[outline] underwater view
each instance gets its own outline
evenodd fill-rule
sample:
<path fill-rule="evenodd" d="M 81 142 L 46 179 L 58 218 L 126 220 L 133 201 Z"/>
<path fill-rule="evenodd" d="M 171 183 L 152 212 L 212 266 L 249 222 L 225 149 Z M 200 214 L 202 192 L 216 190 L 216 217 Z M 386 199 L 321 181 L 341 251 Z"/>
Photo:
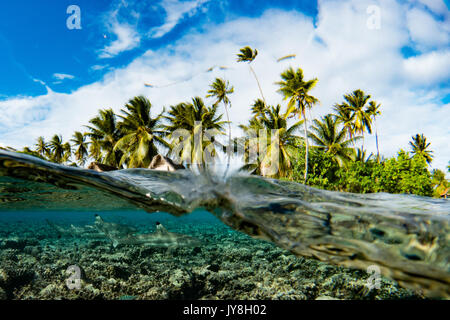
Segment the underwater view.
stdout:
<path fill-rule="evenodd" d="M 446 303 L 450 298 L 450 9 L 448 0 L 61 0 L 18 0 L 0 5 L 0 301 L 9 304 L 95 303 L 144 305 L 147 310 L 172 312 L 176 316 L 236 317 L 280 315 L 278 311 L 303 310 L 300 305 L 362 303 L 380 300 L 412 301 L 412 305 Z M 331 311 L 336 308 L 316 308 L 313 312 Z"/>

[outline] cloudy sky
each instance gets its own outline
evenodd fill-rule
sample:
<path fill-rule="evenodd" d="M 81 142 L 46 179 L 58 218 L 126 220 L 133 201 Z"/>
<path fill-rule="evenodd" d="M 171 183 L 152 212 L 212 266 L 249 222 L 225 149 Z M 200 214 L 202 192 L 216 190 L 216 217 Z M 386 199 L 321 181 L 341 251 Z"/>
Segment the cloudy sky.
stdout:
<path fill-rule="evenodd" d="M 235 61 L 240 47 L 249 45 L 260 52 L 252 65 L 259 78 L 267 102 L 271 104 L 285 103 L 276 91 L 280 73 L 289 66 L 303 68 L 306 78 L 319 78 L 318 84 L 312 93 L 322 102 L 311 112 L 314 118 L 330 112 L 333 105 L 342 101 L 342 95 L 360 87 L 382 105 L 382 114 L 377 120 L 381 153 L 387 156 L 395 155 L 400 148 L 409 149 L 408 142 L 415 133 L 423 133 L 431 143 L 435 158 L 431 167 L 445 169 L 450 159 L 450 14 L 448 1 L 438 0 L 347 0 L 282 0 L 122 0 L 118 1 L 96 0 L 46 0 L 36 1 L 16 0 L 0 8 L 0 145 L 20 148 L 34 145 L 37 137 L 42 135 L 47 139 L 58 132 L 66 141 L 102 108 L 113 108 L 118 113 L 128 99 L 141 94 L 149 98 L 157 111 L 195 96 L 205 97 L 209 84 L 217 77 L 224 77 L 236 88 L 231 98 L 232 106 L 231 117 L 235 125 L 233 133 L 239 135 L 237 124 L 245 123 L 250 115 L 250 105 L 260 94 L 247 65 Z M 80 8 L 80 29 L 69 29 L 66 22 L 73 12 L 67 13 L 67 8 L 74 4 Z M 375 136 L 366 138 L 366 148 L 375 153 Z M 296 57 L 277 62 L 278 58 L 295 53 Z"/>

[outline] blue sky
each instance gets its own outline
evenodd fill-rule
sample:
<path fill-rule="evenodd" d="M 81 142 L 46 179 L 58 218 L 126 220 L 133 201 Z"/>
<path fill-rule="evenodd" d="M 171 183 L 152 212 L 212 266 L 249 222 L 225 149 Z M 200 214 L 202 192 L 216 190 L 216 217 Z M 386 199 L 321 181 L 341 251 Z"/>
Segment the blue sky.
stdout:
<path fill-rule="evenodd" d="M 140 94 L 147 96 L 158 110 L 195 96 L 205 96 L 209 85 L 216 76 L 224 77 L 235 86 L 235 92 L 231 98 L 233 106 L 231 114 L 237 136 L 237 125 L 246 122 L 250 114 L 250 104 L 260 95 L 247 65 L 236 63 L 235 55 L 242 46 L 249 45 L 259 50 L 259 55 L 252 64 L 257 73 L 267 100 L 270 104 L 284 103 L 274 84 L 287 66 L 302 67 L 307 77 L 318 77 L 319 81 L 314 93 L 321 102 L 312 112 L 312 117 L 319 117 L 329 112 L 334 104 L 341 101 L 344 94 L 360 87 L 382 104 L 382 114 L 377 121 L 382 153 L 391 157 L 401 148 L 408 149 L 408 142 L 415 133 L 425 133 L 436 153 L 433 167 L 444 168 L 450 159 L 450 84 L 450 14 L 448 1 L 438 0 L 324 0 L 314 1 L 292 0 L 86 0 L 15 0 L 0 8 L 0 144 L 19 148 L 33 145 L 40 134 L 49 139 L 55 133 L 62 134 L 64 140 L 70 139 L 73 131 L 78 130 L 101 108 L 112 107 L 117 113 L 131 97 Z M 69 30 L 66 26 L 68 5 L 79 5 L 81 12 L 81 30 Z M 366 25 L 370 15 L 367 11 L 371 5 L 380 9 L 380 29 L 371 29 Z M 374 136 L 366 137 L 365 146 L 372 152 L 376 151 Z M 278 63 L 278 57 L 294 53 L 296 58 Z M 152 83 L 153 88 L 146 87 L 144 83 Z M 204 71 L 215 66 L 213 72 Z M 224 71 L 217 66 L 227 66 Z"/>
<path fill-rule="evenodd" d="M 157 5 L 157 1 L 130 1 L 126 2 L 106 0 L 57 0 L 20 0 L 12 1 L 0 11 L 0 59 L 1 63 L 0 84 L 0 97 L 8 97 L 16 95 L 36 96 L 46 93 L 45 86 L 33 79 L 38 79 L 46 83 L 58 92 L 69 92 L 83 85 L 100 80 L 108 69 L 95 70 L 95 66 L 119 67 L 127 64 L 148 49 L 156 49 L 171 43 L 193 28 L 201 28 L 204 23 L 210 21 L 220 23 L 228 19 L 245 16 L 251 17 L 260 16 L 267 8 L 294 8 L 313 16 L 317 14 L 317 4 L 313 1 L 290 0 L 278 1 L 258 0 L 208 1 L 198 7 L 208 11 L 197 10 L 191 17 L 182 17 L 172 29 L 161 37 L 155 38 L 144 35 L 150 30 L 164 24 L 167 14 L 162 7 Z M 138 46 L 108 59 L 102 58 L 98 52 L 118 36 L 108 27 L 109 19 L 115 10 L 117 10 L 117 22 L 131 25 L 140 35 L 141 40 Z M 66 26 L 66 20 L 71 15 L 66 13 L 67 6 L 77 4 L 81 10 L 81 30 L 69 30 Z M 75 77 L 72 79 L 66 78 L 61 81 L 53 76 L 57 74 L 66 74 Z M 135 10 L 139 17 L 134 16 Z"/>

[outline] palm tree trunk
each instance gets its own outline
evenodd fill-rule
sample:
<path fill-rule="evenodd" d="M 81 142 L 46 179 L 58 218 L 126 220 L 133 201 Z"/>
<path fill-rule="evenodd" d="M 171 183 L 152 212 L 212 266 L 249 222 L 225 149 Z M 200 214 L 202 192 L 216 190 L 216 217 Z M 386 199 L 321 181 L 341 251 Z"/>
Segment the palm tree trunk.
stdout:
<path fill-rule="evenodd" d="M 356 147 L 352 132 L 351 128 L 348 127 L 348 134 L 353 146 L 353 147 L 356 155 Z"/>
<path fill-rule="evenodd" d="M 375 122 L 376 138 L 377 155 L 377 159 L 378 163 L 380 159 L 379 156 L 379 152 L 378 137 L 377 130 L 376 121 L 373 122 Z"/>
<path fill-rule="evenodd" d="M 304 128 L 305 142 L 306 142 L 305 147 L 305 165 L 304 180 L 305 185 L 307 180 L 308 166 L 308 156 L 309 148 L 307 136 L 307 124 L 306 115 L 304 110 L 303 108 L 302 112 L 305 122 Z"/>
<path fill-rule="evenodd" d="M 267 105 L 262 91 L 260 84 L 255 72 L 254 72 L 253 68 L 249 65 L 249 67 L 254 76 L 258 86 L 260 92 L 265 105 Z"/>
<path fill-rule="evenodd" d="M 229 129 L 229 141 L 227 151 L 227 165 L 225 173 L 224 172 L 224 176 L 225 178 L 227 174 L 230 166 L 231 152 L 231 150 L 229 149 L 231 146 L 231 125 L 228 110 L 227 105 L 228 104 L 224 103 L 226 112 Z"/>
<path fill-rule="evenodd" d="M 364 150 L 364 138 L 365 140 L 364 135 L 364 131 L 362 131 L 362 135 L 363 139 L 362 142 L 362 150 Z"/>

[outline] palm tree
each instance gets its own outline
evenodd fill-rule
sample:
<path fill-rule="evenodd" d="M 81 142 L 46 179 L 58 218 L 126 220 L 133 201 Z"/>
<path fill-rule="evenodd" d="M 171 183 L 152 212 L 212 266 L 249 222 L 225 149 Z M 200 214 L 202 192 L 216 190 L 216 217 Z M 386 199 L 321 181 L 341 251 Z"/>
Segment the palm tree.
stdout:
<path fill-rule="evenodd" d="M 197 97 L 192 99 L 192 103 L 181 103 L 171 107 L 164 118 L 168 121 L 163 127 L 166 131 L 167 137 L 171 140 L 171 144 L 169 153 L 177 157 L 181 162 L 185 162 L 188 167 L 195 163 L 199 169 L 203 167 L 207 161 L 204 156 L 204 150 L 207 150 L 213 159 L 216 155 L 215 146 L 222 146 L 214 139 L 213 135 L 218 134 L 223 134 L 223 127 L 226 122 L 221 120 L 222 116 L 217 114 L 218 105 L 216 104 L 211 107 L 206 106 L 201 98 Z M 211 139 L 204 139 L 205 137 Z"/>
<path fill-rule="evenodd" d="M 64 163 L 68 162 L 71 156 L 72 152 L 71 146 L 69 142 L 67 142 L 62 145 L 63 149 L 63 155 L 62 162 Z"/>
<path fill-rule="evenodd" d="M 362 148 L 358 148 L 357 151 L 355 158 L 355 162 L 368 162 L 372 156 L 373 154 L 371 153 L 367 158 L 367 152 L 361 147 Z"/>
<path fill-rule="evenodd" d="M 64 159 L 64 156 L 66 148 L 63 143 L 62 138 L 60 135 L 55 134 L 49 143 L 50 155 L 50 159 L 55 162 L 58 163 L 62 163 Z"/>
<path fill-rule="evenodd" d="M 112 109 L 106 109 L 104 110 L 99 110 L 99 114 L 88 122 L 92 125 L 90 126 L 86 126 L 90 132 L 86 134 L 93 140 L 96 140 L 100 145 L 102 152 L 102 163 L 118 167 L 122 155 L 120 151 L 114 150 L 114 147 L 122 135 L 117 126 L 116 117 Z"/>
<path fill-rule="evenodd" d="M 217 105 L 222 102 L 224 105 L 227 117 L 228 124 L 229 128 L 229 138 L 228 157 L 227 168 L 225 172 L 225 176 L 228 171 L 230 163 L 231 152 L 230 147 L 231 149 L 231 124 L 230 120 L 227 105 L 231 108 L 231 104 L 228 95 L 234 92 L 233 86 L 230 87 L 229 82 L 224 80 L 220 78 L 216 78 L 214 82 L 210 85 L 211 89 L 208 91 L 208 95 L 205 97 L 215 97 L 216 101 L 213 105 Z"/>
<path fill-rule="evenodd" d="M 347 139 L 347 133 L 345 128 L 339 129 L 339 123 L 334 115 L 329 114 L 323 117 L 322 117 L 320 121 L 316 119 L 313 122 L 309 136 L 315 144 L 315 148 L 322 150 L 333 155 L 339 166 L 343 166 L 351 160 L 353 155 L 353 150 L 348 146 L 352 143 L 352 139 Z"/>
<path fill-rule="evenodd" d="M 44 160 L 47 160 L 41 154 L 34 150 L 31 150 L 29 147 L 25 147 L 21 150 L 23 151 L 14 151 L 16 152 L 29 155 L 40 158 Z M 7 150 L 12 148 L 7 147 L 6 149 L 0 147 L 0 149 L 2 149 Z M 10 149 L 9 151 L 11 151 Z"/>
<path fill-rule="evenodd" d="M 92 136 L 89 143 L 89 156 L 93 158 L 95 162 L 102 162 L 102 151 L 100 142 L 96 138 L 92 138 Z"/>
<path fill-rule="evenodd" d="M 158 150 L 155 144 L 158 144 L 162 146 L 169 147 L 168 143 L 162 138 L 163 132 L 159 130 L 162 117 L 162 113 L 152 119 L 151 112 L 152 105 L 149 100 L 142 96 L 132 98 L 125 106 L 125 109 L 121 110 L 124 116 L 118 115 L 122 120 L 118 124 L 119 130 L 123 133 L 123 137 L 118 140 L 114 147 L 114 151 L 119 150 L 124 153 L 120 160 L 119 167 L 126 163 L 128 168 L 148 167 L 154 156 L 158 154 Z"/>
<path fill-rule="evenodd" d="M 355 149 L 356 150 L 355 144 L 354 141 L 354 131 L 355 133 L 354 124 L 354 114 L 347 108 L 344 105 L 340 104 L 335 104 L 334 109 L 336 112 L 336 118 L 339 123 L 343 125 L 345 131 L 346 130 L 347 131 L 347 135 L 352 142 Z"/>
<path fill-rule="evenodd" d="M 303 120 L 298 121 L 291 126 L 288 126 L 287 120 L 289 116 L 288 112 L 282 114 L 280 104 L 275 107 L 272 106 L 264 109 L 264 113 L 251 119 L 248 125 L 241 125 L 240 127 L 244 132 L 246 136 L 244 140 L 245 147 L 244 162 L 248 163 L 242 169 L 255 169 L 255 173 L 276 178 L 289 176 L 292 171 L 292 160 L 294 156 L 294 152 L 298 147 L 301 138 L 295 135 L 295 132 L 303 122 Z M 256 163 L 249 163 L 249 157 L 251 153 L 260 155 L 256 158 Z M 263 136 L 259 134 L 265 132 Z M 263 141 L 264 137 L 267 141 Z M 273 171 L 276 167 L 276 172 Z"/>
<path fill-rule="evenodd" d="M 251 66 L 251 62 L 255 59 L 258 53 L 259 52 L 255 49 L 254 51 L 251 47 L 247 46 L 245 47 L 240 49 L 240 53 L 238 54 L 237 55 L 237 62 L 248 62 L 250 70 L 254 76 L 256 81 L 264 103 L 266 103 L 260 84 L 255 72 Z"/>
<path fill-rule="evenodd" d="M 252 107 L 252 113 L 254 116 L 256 118 L 264 115 L 266 110 L 266 106 L 263 100 L 259 99 L 256 99 L 253 104 Z"/>
<path fill-rule="evenodd" d="M 429 165 L 432 161 L 433 157 L 432 155 L 433 151 L 427 150 L 429 147 L 431 143 L 427 143 L 426 138 L 423 134 L 417 134 L 414 136 L 412 136 L 412 141 L 409 142 L 412 148 L 412 153 L 415 155 L 419 155 L 423 157 Z"/>
<path fill-rule="evenodd" d="M 376 139 L 377 155 L 377 160 L 379 163 L 380 159 L 379 149 L 378 140 L 378 136 L 376 122 L 376 116 L 380 115 L 381 113 L 380 109 L 381 105 L 382 104 L 378 104 L 374 101 L 370 101 L 369 104 L 368 108 L 367 106 L 367 111 L 372 118 L 374 122 L 375 128 Z"/>
<path fill-rule="evenodd" d="M 43 157 L 45 157 L 49 156 L 50 148 L 49 149 L 49 144 L 45 142 L 45 140 L 41 135 L 40 137 L 38 137 L 36 145 L 35 143 L 36 148 L 35 151 L 40 155 Z"/>
<path fill-rule="evenodd" d="M 370 98 L 370 95 L 366 95 L 362 90 L 358 89 L 352 92 L 352 93 L 344 95 L 345 102 L 342 104 L 344 108 L 350 109 L 353 114 L 354 122 L 354 127 L 355 133 L 361 134 L 363 138 L 363 147 L 364 145 L 364 133 L 366 130 L 370 133 L 372 132 L 371 125 L 371 115 L 365 108 Z"/>
<path fill-rule="evenodd" d="M 85 132 L 84 134 L 78 131 L 76 131 L 73 136 L 73 139 L 70 140 L 73 142 L 73 147 L 76 148 L 75 153 L 74 151 L 75 159 L 81 166 L 85 164 L 86 160 L 86 158 L 88 155 L 88 147 L 89 143 L 87 142 L 86 141 L 86 136 Z"/>
<path fill-rule="evenodd" d="M 293 113 L 297 114 L 305 120 L 304 125 L 305 152 L 305 164 L 304 181 L 306 184 L 308 169 L 308 153 L 309 149 L 307 131 L 306 108 L 312 108 L 312 106 L 318 102 L 318 99 L 308 94 L 309 91 L 315 86 L 318 81 L 316 78 L 305 81 L 302 68 L 298 68 L 295 72 L 292 66 L 281 74 L 283 81 L 275 83 L 280 86 L 279 92 L 281 92 L 284 96 L 284 100 L 289 99 L 287 114 Z"/>

